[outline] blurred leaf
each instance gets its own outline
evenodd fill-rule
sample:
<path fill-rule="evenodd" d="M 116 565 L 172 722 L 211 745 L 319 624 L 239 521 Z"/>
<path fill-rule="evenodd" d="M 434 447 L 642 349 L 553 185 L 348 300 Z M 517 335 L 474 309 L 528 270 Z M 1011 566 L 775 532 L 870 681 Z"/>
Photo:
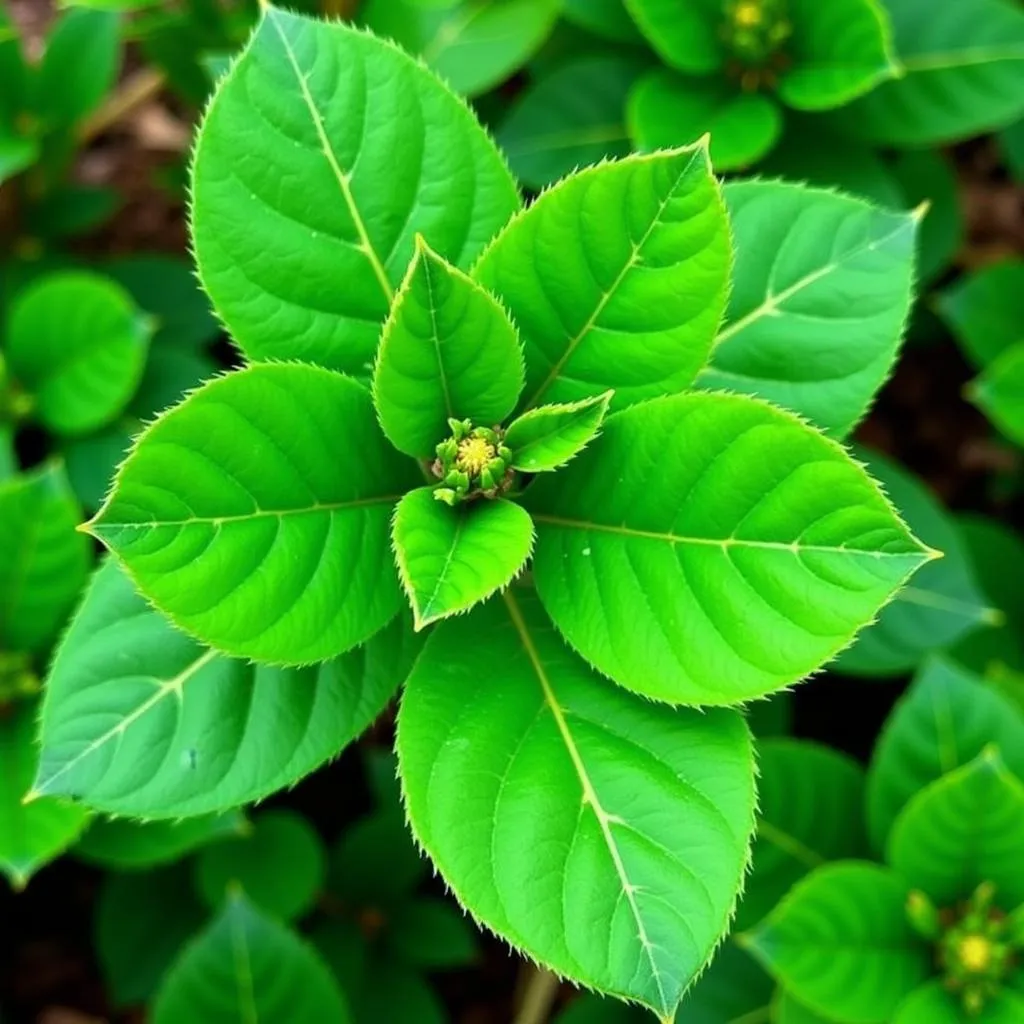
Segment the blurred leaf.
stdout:
<path fill-rule="evenodd" d="M 133 435 L 142 426 L 129 419 L 123 419 L 98 432 L 81 437 L 64 439 L 61 449 L 66 465 L 67 476 L 78 500 L 86 512 L 93 512 L 98 509 L 109 489 L 117 466 L 127 454 Z"/>
<path fill-rule="evenodd" d="M 1024 341 L 1005 350 L 968 386 L 968 396 L 973 403 L 980 407 L 999 430 L 1018 445 L 1024 446 Z"/>
<path fill-rule="evenodd" d="M 425 897 L 413 900 L 398 907 L 392 914 L 388 924 L 388 946 L 396 959 L 410 966 L 426 971 L 460 967 L 472 962 L 477 956 L 476 927 L 454 901 Z"/>
<path fill-rule="evenodd" d="M 99 226 L 113 215 L 121 204 L 121 197 L 118 191 L 112 188 L 71 185 L 62 185 L 49 191 L 44 202 L 32 208 L 28 226 L 32 233 L 46 239 L 57 239 L 85 233 Z"/>
<path fill-rule="evenodd" d="M 642 43 L 644 39 L 626 8 L 623 0 L 563 0 L 563 18 L 615 43 Z"/>
<path fill-rule="evenodd" d="M 350 907 L 379 910 L 393 908 L 406 902 L 429 869 L 428 863 L 417 850 L 400 810 L 396 807 L 357 821 L 346 830 L 330 854 L 328 890 Z"/>

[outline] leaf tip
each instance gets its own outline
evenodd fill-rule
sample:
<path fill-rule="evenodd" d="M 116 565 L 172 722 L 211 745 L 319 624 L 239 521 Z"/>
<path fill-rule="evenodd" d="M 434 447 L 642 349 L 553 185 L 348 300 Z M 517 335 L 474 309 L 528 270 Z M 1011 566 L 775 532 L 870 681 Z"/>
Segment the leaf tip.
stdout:
<path fill-rule="evenodd" d="M 911 216 L 917 223 L 921 223 L 927 216 L 933 205 L 931 199 L 926 199 L 911 211 Z"/>
<path fill-rule="evenodd" d="M 21 805 L 26 806 L 35 802 L 44 796 L 43 790 L 34 786 L 21 798 Z"/>

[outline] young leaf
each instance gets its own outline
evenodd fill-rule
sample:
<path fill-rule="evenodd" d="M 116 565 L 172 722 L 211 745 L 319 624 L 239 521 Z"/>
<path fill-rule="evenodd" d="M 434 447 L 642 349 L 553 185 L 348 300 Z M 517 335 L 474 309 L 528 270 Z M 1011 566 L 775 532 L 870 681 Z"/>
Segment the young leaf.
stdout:
<path fill-rule="evenodd" d="M 37 415 L 51 431 L 72 435 L 88 433 L 112 421 L 130 401 L 142 375 L 150 332 L 148 320 L 134 305 L 129 295 L 113 282 L 97 275 L 76 271 L 44 276 L 19 295 L 8 314 L 7 354 L 10 372 L 34 398 Z"/>
<path fill-rule="evenodd" d="M 1024 783 L 1009 772 L 995 748 L 990 746 L 975 760 L 930 784 L 909 802 L 896 821 L 888 840 L 887 859 L 909 884 L 924 891 L 938 906 L 947 906 L 967 897 L 983 882 L 994 884 L 997 904 L 1008 912 L 1024 902 L 1024 876 L 1020 870 L 1024 860 Z"/>
<path fill-rule="evenodd" d="M 774 146 L 782 130 L 782 113 L 777 103 L 769 96 L 744 92 L 734 83 L 716 78 L 696 79 L 680 75 L 668 69 L 660 68 L 652 71 L 641 79 L 630 95 L 628 107 L 630 134 L 640 149 L 649 150 L 694 142 L 710 132 L 710 157 L 717 171 L 743 169 L 765 156 Z"/>
<path fill-rule="evenodd" d="M 240 886 L 254 904 L 284 920 L 299 917 L 311 908 L 322 886 L 326 871 L 326 854 L 318 834 L 302 816 L 290 811 L 269 811 L 257 816 L 248 832 L 206 846 L 195 860 L 195 877 L 198 890 L 210 907 L 218 909 L 234 886 Z"/>
<path fill-rule="evenodd" d="M 753 818 L 753 763 L 749 734 L 739 714 L 721 708 L 705 713 L 669 710 L 639 699 L 602 680 L 563 644 L 532 594 L 517 590 L 435 630 L 409 679 L 400 711 L 397 747 L 408 816 L 416 836 L 462 903 L 491 929 L 558 972 L 598 990 L 643 1003 L 664 1018 L 673 1013 L 682 993 L 705 963 L 725 928 L 745 864 Z"/>
<path fill-rule="evenodd" d="M 724 307 L 731 260 L 727 218 L 704 146 L 633 157 L 583 170 L 550 189 L 500 233 L 475 266 L 474 276 L 505 303 L 521 332 L 526 358 L 526 385 L 521 410 L 543 403 L 569 402 L 615 390 L 613 409 L 689 386 L 706 359 Z"/>
<path fill-rule="evenodd" d="M 627 9 L 649 42 L 666 62 L 677 69 L 694 74 L 709 74 L 723 68 L 729 58 L 720 32 L 721 24 L 720 3 L 716 0 L 701 0 L 681 5 L 675 0 L 625 0 Z"/>
<path fill-rule="evenodd" d="M 734 928 L 747 929 L 768 914 L 803 876 L 830 861 L 860 856 L 868 851 L 862 819 L 864 772 L 855 762 L 834 750 L 804 741 L 776 740 L 762 744 L 759 751 L 759 815 L 753 849 L 751 867 Z"/>
<path fill-rule="evenodd" d="M 832 666 L 838 671 L 867 676 L 891 676 L 912 672 L 929 653 L 945 649 L 980 626 L 998 622 L 1002 616 L 979 587 L 972 567 L 956 526 L 936 495 L 923 482 L 879 454 L 855 448 L 854 453 L 900 511 L 917 538 L 944 553 L 943 559 L 927 564 L 862 633 L 851 647 L 841 653 Z"/>
<path fill-rule="evenodd" d="M 663 701 L 699 704 L 730 704 L 770 693 L 800 680 L 847 644 L 916 569 L 933 556 L 913 537 L 875 484 L 840 447 L 789 414 L 747 397 L 696 393 L 647 403 L 608 418 L 601 436 L 563 471 L 536 479 L 524 498 L 539 532 L 533 570 L 539 595 L 559 629 L 590 663 L 628 689 Z"/>
<path fill-rule="evenodd" d="M 698 381 L 700 387 L 728 389 L 762 397 L 804 415 L 832 436 L 844 437 L 861 418 L 894 365 L 911 304 L 917 215 L 884 212 L 865 202 L 830 192 L 781 182 L 751 181 L 730 185 L 724 190 L 731 215 L 737 258 L 726 324 L 715 343 L 710 364 Z"/>
<path fill-rule="evenodd" d="M 1003 434 L 1019 445 L 1024 446 L 1024 343 L 1019 343 L 1002 353 L 969 388 L 969 396 L 974 403 L 979 406 Z"/>
<path fill-rule="evenodd" d="M 412 0 L 369 0 L 361 14 L 363 23 L 384 38 L 393 39 L 407 50 L 421 55 L 424 61 L 458 92 L 473 96 L 500 84 L 527 61 L 546 39 L 558 16 L 561 0 L 505 0 L 497 4 L 490 0 L 472 0 L 429 8 Z"/>
<path fill-rule="evenodd" d="M 918 147 L 953 141 L 1006 125 L 1024 113 L 1024 14 L 1017 5 L 1003 0 L 962 0 L 937 7 L 928 0 L 881 0 L 891 18 L 902 74 L 844 109 L 839 116 L 844 129 L 860 138 L 876 144 Z"/>
<path fill-rule="evenodd" d="M 867 819 L 873 846 L 881 852 L 891 827 L 903 807 L 928 784 L 974 759 L 992 742 L 1004 752 L 1011 769 L 1024 779 L 1024 716 L 990 686 L 946 660 L 934 658 L 926 663 L 890 716 L 878 740 L 868 774 Z"/>
<path fill-rule="evenodd" d="M 515 185 L 498 151 L 466 106 L 421 65 L 393 45 L 339 23 L 328 23 L 269 8 L 245 53 L 221 82 L 201 129 L 194 162 L 192 231 L 201 279 L 237 343 L 250 358 L 293 357 L 363 374 L 369 369 L 394 290 L 409 265 L 418 231 L 451 263 L 466 267 L 520 204 Z"/>
<path fill-rule="evenodd" d="M 452 508 L 435 499 L 433 488 L 426 487 L 407 493 L 399 504 L 393 523 L 393 540 L 399 573 L 412 607 L 417 631 L 435 621 L 467 610 L 509 584 L 525 565 L 533 545 L 533 526 L 529 516 L 519 505 L 503 500 L 482 500 Z"/>
<path fill-rule="evenodd" d="M 0 871 L 17 891 L 24 888 L 33 874 L 71 845 L 87 823 L 89 815 L 85 808 L 57 799 L 40 800 L 27 805 L 22 802 L 31 782 L 37 756 L 34 740 L 36 707 L 32 704 L 21 703 L 5 707 L 0 713 L 0 746 L 4 759 L 4 768 L 0 775 Z"/>
<path fill-rule="evenodd" d="M 535 407 L 522 415 L 509 426 L 503 443 L 512 450 L 512 466 L 519 470 L 532 473 L 555 470 L 579 454 L 595 437 L 606 415 L 613 393 L 609 391 L 601 395 L 573 403 Z"/>
<path fill-rule="evenodd" d="M 516 329 L 496 300 L 469 278 L 433 252 L 419 236 L 414 258 L 384 327 L 373 378 L 373 398 L 384 432 L 398 449 L 416 458 L 434 459 L 436 447 L 450 435 L 449 419 L 470 419 L 478 426 L 497 426 L 512 412 L 523 386 L 523 359 Z"/>
<path fill-rule="evenodd" d="M 98 571 L 57 654 L 46 685 L 42 717 L 40 766 L 34 787 L 36 794 L 67 794 L 110 813 L 165 818 L 199 815 L 253 802 L 294 783 L 340 751 L 376 718 L 406 675 L 419 647 L 401 616 L 362 647 L 327 663 L 304 669 L 277 669 L 224 658 L 177 631 L 139 595 L 112 558 Z"/>
<path fill-rule="evenodd" d="M 768 919 L 744 937 L 744 944 L 800 1002 L 832 1019 L 844 1020 L 850 1024 L 888 1024 L 902 1001 L 931 974 L 931 952 L 909 925 L 904 912 L 908 888 L 898 876 L 881 866 L 859 861 L 847 861 L 821 867 L 802 881 Z"/>
<path fill-rule="evenodd" d="M 349 1024 L 351 1019 L 343 996 L 324 963 L 311 947 L 284 926 L 261 914 L 242 896 L 231 896 L 221 913 L 184 952 L 166 976 L 152 1008 L 152 1024 L 190 1024 L 201 1019 L 205 1024 L 236 1024 L 240 1021 L 287 1021 L 291 1024 Z"/>
<path fill-rule="evenodd" d="M 88 576 L 91 555 L 89 541 L 75 530 L 79 513 L 64 472 L 56 462 L 0 482 L 0 534 L 5 540 L 0 546 L 0 648 L 16 651 L 43 651 L 53 641 L 71 610 Z"/>
<path fill-rule="evenodd" d="M 388 523 L 395 504 L 416 478 L 414 466 L 394 451 L 380 432 L 368 393 L 352 379 L 308 364 L 263 364 L 224 376 L 205 385 L 146 429 L 115 479 L 113 490 L 88 529 L 119 557 L 142 592 L 178 626 L 225 653 L 277 664 L 308 664 L 341 654 L 377 633 L 399 610 L 401 597 L 388 546 Z"/>
<path fill-rule="evenodd" d="M 524 185 L 538 190 L 581 167 L 596 163 L 603 158 L 628 156 L 630 148 L 624 117 L 627 95 L 645 62 L 630 55 L 607 54 L 597 56 L 588 54 L 563 64 L 527 88 L 512 105 L 497 134 L 497 138 L 513 170 Z M 580 7 L 589 6 L 595 0 L 584 0 Z"/>
<path fill-rule="evenodd" d="M 116 1008 L 150 1001 L 181 948 L 203 927 L 209 912 L 195 895 L 191 863 L 181 862 L 156 871 L 125 874 L 110 872 L 102 877 L 95 907 L 95 947 L 107 990 Z"/>

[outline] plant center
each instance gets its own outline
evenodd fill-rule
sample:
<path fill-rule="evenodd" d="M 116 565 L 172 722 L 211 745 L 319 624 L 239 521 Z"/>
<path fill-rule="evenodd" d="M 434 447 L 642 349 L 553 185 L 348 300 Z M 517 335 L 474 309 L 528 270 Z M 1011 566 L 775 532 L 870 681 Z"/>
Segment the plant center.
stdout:
<path fill-rule="evenodd" d="M 452 420 L 448 422 L 453 434 L 435 448 L 437 457 L 431 466 L 432 473 L 441 483 L 433 492 L 436 499 L 453 506 L 461 502 L 482 498 L 493 499 L 505 493 L 511 485 L 514 476 L 511 466 L 511 452 L 503 443 L 503 431 L 499 428 L 476 427 L 470 420 Z"/>
<path fill-rule="evenodd" d="M 458 451 L 456 459 L 456 467 L 472 475 L 477 475 L 489 465 L 497 456 L 496 446 L 482 437 L 471 436 L 458 443 Z"/>
<path fill-rule="evenodd" d="M 788 66 L 789 60 L 782 48 L 792 34 L 792 25 L 788 17 L 787 0 L 725 0 L 721 36 L 731 57 L 727 67 L 729 75 L 738 81 L 743 91 L 755 91 L 765 88 L 775 88 L 778 74 Z"/>

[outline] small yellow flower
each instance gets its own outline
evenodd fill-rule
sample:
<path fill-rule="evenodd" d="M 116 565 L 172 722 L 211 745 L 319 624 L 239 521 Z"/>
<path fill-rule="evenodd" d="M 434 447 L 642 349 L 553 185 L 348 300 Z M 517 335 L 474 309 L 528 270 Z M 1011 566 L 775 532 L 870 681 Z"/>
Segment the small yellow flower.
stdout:
<path fill-rule="evenodd" d="M 987 938 L 980 935 L 967 935 L 959 943 L 956 950 L 956 954 L 963 967 L 971 973 L 984 973 L 990 967 L 993 957 L 993 943 Z"/>
<path fill-rule="evenodd" d="M 755 27 L 760 25 L 763 20 L 763 11 L 760 3 L 756 0 L 747 0 L 749 1 L 738 4 L 734 11 L 733 17 L 736 25 L 740 27 Z"/>
<path fill-rule="evenodd" d="M 479 475 L 497 455 L 496 447 L 483 438 L 470 436 L 459 442 L 456 460 L 456 466 L 461 470 L 473 476 Z"/>

